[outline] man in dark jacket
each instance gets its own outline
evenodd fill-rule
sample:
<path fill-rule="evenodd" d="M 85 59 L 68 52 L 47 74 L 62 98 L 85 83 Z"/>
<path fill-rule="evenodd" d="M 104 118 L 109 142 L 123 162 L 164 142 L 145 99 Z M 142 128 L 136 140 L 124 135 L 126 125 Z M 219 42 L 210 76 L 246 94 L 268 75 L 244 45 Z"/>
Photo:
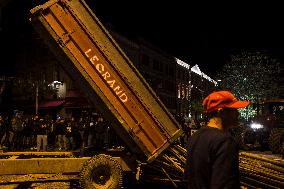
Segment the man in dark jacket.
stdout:
<path fill-rule="evenodd" d="M 75 132 L 77 125 L 76 127 L 77 122 L 76 124 L 75 119 L 74 117 L 71 117 L 71 119 L 67 121 L 66 133 L 66 137 L 69 148 L 69 150 L 75 150 L 76 146 L 75 141 L 74 139 L 75 139 L 74 135 L 75 137 Z"/>
<path fill-rule="evenodd" d="M 47 144 L 48 138 L 47 140 L 48 129 L 46 121 L 44 119 L 40 119 L 39 122 L 39 127 L 37 129 L 37 149 L 38 153 L 40 151 L 47 151 Z"/>
<path fill-rule="evenodd" d="M 0 148 L 2 148 L 3 143 L 4 139 L 2 142 L 3 137 L 4 138 L 6 130 L 6 126 L 4 118 L 3 119 L 2 115 L 0 115 Z"/>
<path fill-rule="evenodd" d="M 185 171 L 186 180 L 188 181 L 188 189 L 240 189 L 239 172 L 239 153 L 237 144 L 227 131 L 230 127 L 237 126 L 239 113 L 238 113 L 237 108 L 243 108 L 249 105 L 249 101 L 238 101 L 234 96 L 234 95 L 227 91 L 218 91 L 210 94 L 204 99 L 203 104 L 206 113 L 209 119 L 207 126 L 201 128 L 191 136 L 188 146 L 188 153 Z"/>
<path fill-rule="evenodd" d="M 67 146 L 66 131 L 66 122 L 64 118 L 61 118 L 56 121 L 55 133 L 57 142 L 58 143 L 59 151 L 63 150 L 67 150 Z"/>

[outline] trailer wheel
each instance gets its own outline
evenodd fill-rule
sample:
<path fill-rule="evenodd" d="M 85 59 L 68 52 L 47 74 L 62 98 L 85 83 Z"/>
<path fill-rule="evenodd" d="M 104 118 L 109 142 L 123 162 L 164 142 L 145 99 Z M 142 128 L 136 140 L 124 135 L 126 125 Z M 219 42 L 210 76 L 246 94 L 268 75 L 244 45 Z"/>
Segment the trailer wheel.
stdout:
<path fill-rule="evenodd" d="M 104 154 L 100 154 L 93 157 L 89 160 L 85 162 L 80 173 L 80 184 L 83 188 L 88 189 L 106 189 L 104 188 L 113 189 L 117 189 L 121 187 L 122 183 L 122 169 L 120 164 L 110 156 Z"/>

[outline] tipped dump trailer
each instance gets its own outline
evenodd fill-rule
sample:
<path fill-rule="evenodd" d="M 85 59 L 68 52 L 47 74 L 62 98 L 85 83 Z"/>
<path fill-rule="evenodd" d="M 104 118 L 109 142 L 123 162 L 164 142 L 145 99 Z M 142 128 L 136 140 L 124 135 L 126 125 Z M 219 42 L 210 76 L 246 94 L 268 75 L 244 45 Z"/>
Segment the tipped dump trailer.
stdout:
<path fill-rule="evenodd" d="M 149 162 L 153 161 L 157 156 L 182 134 L 181 128 L 140 74 L 126 55 L 121 49 L 84 1 L 72 0 L 51 0 L 45 4 L 32 9 L 32 13 L 31 22 L 40 35 L 50 47 L 60 62 L 77 84 L 77 85 L 94 104 L 99 104 L 98 108 L 111 123 L 118 134 L 140 158 L 147 160 Z"/>
<path fill-rule="evenodd" d="M 31 9 L 31 15 L 30 20 L 35 29 L 57 57 L 59 61 L 84 93 L 97 107 L 109 121 L 116 132 L 120 137 L 128 146 L 133 155 L 140 162 L 151 163 L 164 154 L 165 150 L 171 149 L 172 153 L 178 155 L 180 152 L 184 154 L 184 150 L 169 146 L 182 135 L 182 129 L 170 113 L 134 66 L 130 60 L 84 1 L 80 0 L 51 0 L 44 4 Z M 89 165 L 85 165 L 87 172 L 82 175 L 88 175 L 92 166 L 101 159 L 97 157 L 89 161 Z M 176 158 L 171 159 L 171 155 L 164 156 L 171 163 L 164 163 L 169 164 L 175 163 Z M 179 172 L 183 173 L 183 168 L 179 168 Z M 182 159 L 185 163 L 185 157 L 177 157 Z M 178 162 L 176 166 L 181 165 Z M 89 185 L 85 183 L 86 188 Z"/>
<path fill-rule="evenodd" d="M 24 183 L 24 187 L 33 182 L 69 181 L 79 179 L 82 188 L 102 188 L 115 189 L 121 187 L 123 173 L 130 172 L 138 179 L 142 174 L 143 178 L 155 182 L 171 182 L 173 186 L 178 187 L 183 186 L 183 178 L 186 150 L 174 142 L 183 134 L 181 128 L 128 58 L 84 1 L 80 0 L 50 0 L 44 4 L 32 9 L 30 20 L 36 30 L 57 57 L 60 63 L 78 84 L 77 85 L 94 104 L 98 104 L 100 110 L 109 121 L 118 134 L 128 146 L 127 150 L 98 153 L 92 157 L 75 157 L 71 154 L 67 154 L 59 152 L 36 152 L 30 152 L 0 153 L 0 185 Z M 241 153 L 240 162 L 241 180 L 243 185 L 249 188 L 283 188 L 283 162 L 277 158 L 273 160 L 248 154 Z"/>

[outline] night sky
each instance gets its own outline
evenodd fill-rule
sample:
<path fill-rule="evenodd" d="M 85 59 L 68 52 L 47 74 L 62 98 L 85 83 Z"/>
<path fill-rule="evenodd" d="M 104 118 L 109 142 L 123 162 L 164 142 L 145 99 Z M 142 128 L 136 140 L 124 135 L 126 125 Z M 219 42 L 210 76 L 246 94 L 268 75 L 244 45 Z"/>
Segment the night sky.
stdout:
<path fill-rule="evenodd" d="M 270 3 L 262 4 L 258 3 L 252 4 L 230 1 L 230 4 L 219 3 L 209 4 L 205 1 L 198 4 L 186 1 L 182 1 L 138 0 L 131 1 L 127 0 L 122 1 L 100 0 L 86 0 L 96 15 L 105 26 L 111 25 L 118 33 L 130 39 L 139 38 L 143 38 L 166 52 L 188 63 L 192 66 L 198 64 L 202 71 L 208 75 L 213 76 L 229 58 L 231 54 L 235 54 L 245 51 L 264 50 L 269 52 L 274 58 L 278 58 L 282 63 L 284 60 L 284 29 L 283 24 L 284 12 L 280 9 L 282 6 Z M 30 32 L 28 17 L 28 12 L 34 2 L 45 2 L 44 1 L 14 1 L 10 7 L 10 12 L 2 15 L 0 36 L 1 44 L 1 56 L 9 60 L 17 52 L 8 50 L 16 47 L 18 42 L 22 41 L 26 33 Z M 27 26 L 29 29 L 25 30 Z"/>
<path fill-rule="evenodd" d="M 243 3 L 240 1 L 230 1 L 230 4 L 216 3 L 201 2 L 200 4 L 196 4 L 191 1 L 152 1 L 148 0 L 126 1 L 90 0 L 90 5 L 103 24 L 110 22 L 119 31 L 129 37 L 136 36 L 141 37 L 151 42 L 167 52 L 193 65 L 198 64 L 202 71 L 210 76 L 215 74 L 229 58 L 231 54 L 237 54 L 243 51 L 252 51 L 257 50 L 266 51 L 276 58 L 283 60 L 284 48 L 284 29 L 283 24 L 284 12 L 280 9 L 282 6 L 269 3 L 262 4 L 258 3 L 250 4 L 247 2 Z"/>

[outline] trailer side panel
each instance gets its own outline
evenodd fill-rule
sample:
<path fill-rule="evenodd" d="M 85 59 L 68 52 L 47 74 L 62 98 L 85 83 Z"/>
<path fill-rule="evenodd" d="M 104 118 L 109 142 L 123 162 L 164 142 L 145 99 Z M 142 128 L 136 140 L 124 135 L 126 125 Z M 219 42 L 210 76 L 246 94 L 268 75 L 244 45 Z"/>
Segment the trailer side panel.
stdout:
<path fill-rule="evenodd" d="M 175 140 L 180 136 L 182 132 L 180 127 L 166 108 L 133 65 L 129 59 L 83 0 L 52 0 L 31 10 L 32 15 L 31 20 L 35 28 L 51 48 L 65 69 L 78 84 L 78 86 L 94 104 L 98 104 L 98 109 L 103 112 L 121 138 L 125 141 L 135 153 L 146 157 L 149 162 L 154 159 Z"/>

